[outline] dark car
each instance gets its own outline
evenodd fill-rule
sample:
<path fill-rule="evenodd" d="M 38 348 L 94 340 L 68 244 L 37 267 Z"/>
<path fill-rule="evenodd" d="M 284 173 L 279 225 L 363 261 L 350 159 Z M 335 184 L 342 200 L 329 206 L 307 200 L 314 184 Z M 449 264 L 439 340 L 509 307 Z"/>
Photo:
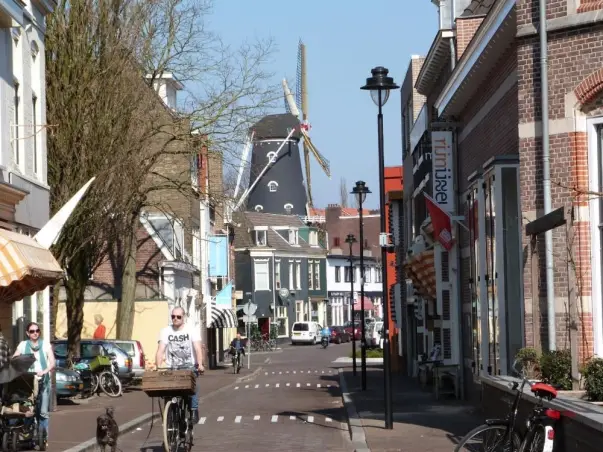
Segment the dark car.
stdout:
<path fill-rule="evenodd" d="M 361 338 L 361 331 L 360 322 L 358 321 L 353 322 L 349 321 L 344 325 L 344 327 L 345 331 L 349 334 L 353 341 L 354 340 L 360 340 Z"/>
<path fill-rule="evenodd" d="M 90 391 L 90 371 L 85 371 L 77 372 L 59 367 L 56 370 L 56 397 L 59 399 L 76 397 L 78 395 L 86 393 Z"/>
<path fill-rule="evenodd" d="M 331 342 L 339 344 L 351 341 L 351 335 L 346 331 L 344 327 L 340 326 L 332 326 L 330 328 L 331 332 L 331 336 L 330 340 Z"/>

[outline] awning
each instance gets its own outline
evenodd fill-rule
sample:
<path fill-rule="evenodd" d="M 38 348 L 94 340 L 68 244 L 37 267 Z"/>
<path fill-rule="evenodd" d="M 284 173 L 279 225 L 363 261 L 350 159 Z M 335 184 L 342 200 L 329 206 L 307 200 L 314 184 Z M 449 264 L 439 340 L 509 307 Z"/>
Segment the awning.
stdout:
<path fill-rule="evenodd" d="M 211 316 L 208 328 L 236 328 L 238 325 L 238 320 L 236 314 L 233 309 L 224 308 L 220 307 L 213 301 L 211 303 Z"/>
<path fill-rule="evenodd" d="M 40 245 L 33 238 L 6 230 L 0 228 L 0 302 L 14 302 L 43 289 L 59 280 L 63 276 L 63 271 L 51 252 Z"/>
<path fill-rule="evenodd" d="M 368 297 L 364 297 L 364 310 L 374 310 L 374 306 L 372 302 Z M 354 310 L 360 311 L 362 306 L 361 307 L 361 303 L 360 299 L 357 299 L 354 304 Z"/>
<path fill-rule="evenodd" d="M 434 248 L 424 251 L 419 254 L 408 259 L 404 264 L 404 269 L 407 276 L 412 280 L 414 289 L 422 296 L 434 299 L 436 298 L 436 276 L 434 258 Z"/>

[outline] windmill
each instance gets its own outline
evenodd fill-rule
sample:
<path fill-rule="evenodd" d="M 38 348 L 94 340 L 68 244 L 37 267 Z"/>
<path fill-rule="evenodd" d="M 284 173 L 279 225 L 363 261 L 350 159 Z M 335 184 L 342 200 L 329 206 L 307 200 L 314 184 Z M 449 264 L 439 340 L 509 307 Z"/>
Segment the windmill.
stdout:
<path fill-rule="evenodd" d="M 312 153 L 320 166 L 330 179 L 330 163 L 318 150 L 311 140 L 309 134 L 311 127 L 308 121 L 308 96 L 306 74 L 306 47 L 300 39 L 298 47 L 296 87 L 295 98 L 292 94 L 285 78 L 282 82 L 285 96 L 285 104 L 287 112 L 295 116 L 300 120 L 301 126 L 301 133 L 303 140 L 303 146 L 308 206 L 313 207 L 313 200 L 311 190 L 311 178 L 310 153 Z"/>

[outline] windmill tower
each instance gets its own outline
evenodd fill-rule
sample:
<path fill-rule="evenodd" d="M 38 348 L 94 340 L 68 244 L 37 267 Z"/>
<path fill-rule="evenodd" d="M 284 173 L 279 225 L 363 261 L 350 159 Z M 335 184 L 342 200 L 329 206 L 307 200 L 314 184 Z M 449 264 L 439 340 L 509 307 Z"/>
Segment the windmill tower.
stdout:
<path fill-rule="evenodd" d="M 233 210 L 238 210 L 246 200 L 248 211 L 281 214 L 308 215 L 308 208 L 313 206 L 311 190 L 310 153 L 314 156 L 326 174 L 330 177 L 329 161 L 319 152 L 312 142 L 308 134 L 310 127 L 308 122 L 305 65 L 305 45 L 300 41 L 298 51 L 298 61 L 296 102 L 285 80 L 282 82 L 287 113 L 265 116 L 252 127 L 243 151 L 237 184 L 234 195 L 235 200 L 238 194 L 242 176 L 249 152 L 251 152 L 249 185 L 236 203 Z M 301 161 L 300 146 L 303 146 L 306 179 L 304 185 L 304 172 Z M 301 105 L 301 116 L 297 105 Z"/>

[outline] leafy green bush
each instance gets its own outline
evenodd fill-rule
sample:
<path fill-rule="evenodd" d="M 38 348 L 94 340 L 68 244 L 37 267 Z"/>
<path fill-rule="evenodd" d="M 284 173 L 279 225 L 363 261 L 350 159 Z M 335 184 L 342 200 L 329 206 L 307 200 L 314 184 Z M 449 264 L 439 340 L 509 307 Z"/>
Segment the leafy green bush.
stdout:
<path fill-rule="evenodd" d="M 590 400 L 595 401 L 603 401 L 603 358 L 591 358 L 585 365 L 582 370 L 582 374 L 584 379 L 586 393 Z"/>
<path fill-rule="evenodd" d="M 519 350 L 514 358 L 519 362 L 521 368 L 524 372 L 528 378 L 534 378 L 538 375 L 539 371 L 539 364 L 540 358 L 539 354 L 537 350 L 533 348 L 526 347 Z"/>
<path fill-rule="evenodd" d="M 366 353 L 366 357 L 369 358 L 383 358 L 383 350 L 379 349 L 368 349 Z M 362 351 L 358 350 L 356 352 L 356 356 L 357 358 L 361 358 L 361 352 Z M 352 358 L 354 354 L 350 353 L 349 357 Z"/>
<path fill-rule="evenodd" d="M 557 350 L 544 353 L 540 359 L 540 369 L 542 380 L 547 383 L 560 386 L 564 390 L 572 390 L 571 365 L 571 354 L 570 350 Z"/>

